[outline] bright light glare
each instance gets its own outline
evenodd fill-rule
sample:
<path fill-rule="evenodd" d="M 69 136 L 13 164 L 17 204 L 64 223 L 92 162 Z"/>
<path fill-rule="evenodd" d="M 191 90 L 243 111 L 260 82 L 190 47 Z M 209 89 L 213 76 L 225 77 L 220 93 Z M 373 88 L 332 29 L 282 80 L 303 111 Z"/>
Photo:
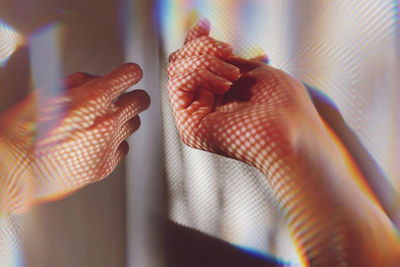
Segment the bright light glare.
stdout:
<path fill-rule="evenodd" d="M 23 40 L 22 36 L 14 30 L 11 26 L 0 20 L 0 65 L 4 67 L 5 64 L 16 49 L 22 42 Z"/>

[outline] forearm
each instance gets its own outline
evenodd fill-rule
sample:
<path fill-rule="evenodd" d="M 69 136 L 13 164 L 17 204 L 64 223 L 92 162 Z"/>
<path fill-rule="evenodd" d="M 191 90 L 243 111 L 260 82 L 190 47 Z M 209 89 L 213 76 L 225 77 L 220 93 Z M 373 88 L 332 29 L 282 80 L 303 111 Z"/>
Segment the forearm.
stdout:
<path fill-rule="evenodd" d="M 348 218 L 346 221 L 350 230 L 348 237 L 349 242 L 348 251 L 350 266 L 399 266 L 400 262 L 400 249 L 396 234 L 396 230 L 383 210 L 375 196 L 349 153 L 342 143 L 330 128 L 325 123 L 324 127 L 326 130 L 321 133 L 321 140 L 317 146 L 321 146 L 319 155 L 313 154 L 312 160 L 318 159 L 319 167 L 322 171 L 323 177 L 327 180 L 328 190 L 332 191 L 332 197 L 339 199 L 341 204 L 345 207 L 343 215 Z M 314 140 L 313 144 L 309 142 L 308 146 L 316 145 Z"/>
<path fill-rule="evenodd" d="M 297 247 L 306 260 L 313 266 L 325 265 L 332 266 L 339 266 L 342 261 L 354 266 L 390 266 L 389 263 L 394 262 L 399 251 L 394 232 L 389 221 L 378 205 L 346 150 L 332 132 L 325 125 L 315 122 L 301 121 L 306 125 L 295 138 L 287 139 L 286 144 L 281 144 L 282 149 L 274 151 L 275 157 L 266 157 L 264 161 L 255 164 L 266 176 L 288 221 L 289 227 Z"/>
<path fill-rule="evenodd" d="M 398 246 L 389 221 L 373 200 L 372 195 L 366 192 L 363 179 L 352 162 L 348 154 L 337 139 L 321 121 L 302 84 L 283 72 L 257 61 L 244 59 L 231 55 L 231 49 L 223 53 L 219 50 L 220 44 L 208 37 L 209 27 L 203 27 L 200 23 L 189 32 L 185 45 L 170 56 L 168 91 L 178 130 L 184 143 L 195 148 L 230 157 L 247 163 L 261 170 L 265 175 L 288 221 L 290 230 L 300 252 L 312 266 L 387 266 L 397 252 Z"/>

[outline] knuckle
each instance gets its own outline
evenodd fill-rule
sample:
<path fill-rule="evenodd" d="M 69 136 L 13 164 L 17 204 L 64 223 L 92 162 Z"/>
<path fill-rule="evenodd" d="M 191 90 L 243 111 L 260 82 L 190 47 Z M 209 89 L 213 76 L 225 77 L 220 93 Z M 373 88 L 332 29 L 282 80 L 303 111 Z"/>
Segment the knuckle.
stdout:
<path fill-rule="evenodd" d="M 201 59 L 205 61 L 211 62 L 211 61 L 215 60 L 215 56 L 210 54 L 204 54 L 206 55 L 201 55 Z"/>
<path fill-rule="evenodd" d="M 173 62 L 176 58 L 177 53 L 181 50 L 178 50 L 172 53 L 171 54 L 169 57 L 168 61 L 169 63 Z"/>
<path fill-rule="evenodd" d="M 193 41 L 203 42 L 212 40 L 209 36 L 203 35 L 205 36 L 202 36 L 198 38 L 197 38 L 194 40 Z"/>
<path fill-rule="evenodd" d="M 193 74 L 195 74 L 192 76 L 197 77 L 203 77 L 208 72 L 207 69 L 204 68 L 204 67 L 200 67 L 196 69 Z"/>
<path fill-rule="evenodd" d="M 218 64 L 218 61 L 216 57 L 212 55 L 208 54 L 204 55 L 202 55 L 202 58 L 200 60 L 200 66 L 198 67 L 209 68 L 213 66 Z"/>
<path fill-rule="evenodd" d="M 102 125 L 106 126 L 107 130 L 109 131 L 113 131 L 118 124 L 120 123 L 119 120 L 120 117 L 118 113 L 114 113 L 112 114 L 108 114 L 103 116 L 102 123 Z"/>

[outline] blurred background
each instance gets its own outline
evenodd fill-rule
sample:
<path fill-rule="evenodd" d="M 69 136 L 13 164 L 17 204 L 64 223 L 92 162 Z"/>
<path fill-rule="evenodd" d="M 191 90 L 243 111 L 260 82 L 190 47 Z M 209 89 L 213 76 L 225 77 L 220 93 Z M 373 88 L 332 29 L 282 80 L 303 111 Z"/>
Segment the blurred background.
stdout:
<path fill-rule="evenodd" d="M 145 89 L 151 96 L 152 106 L 141 115 L 142 126 L 130 139 L 131 150 L 125 161 L 105 180 L 88 186 L 63 200 L 36 207 L 26 214 L 1 221 L 3 241 L 0 254 L 5 266 L 177 266 L 169 263 L 174 254 L 169 248 L 182 241 L 164 221 L 165 216 L 176 225 L 187 227 L 228 243 L 250 254 L 279 257 L 296 265 L 301 264 L 286 226 L 265 179 L 255 170 L 241 163 L 189 148 L 181 144 L 169 106 L 166 91 L 166 68 L 168 55 L 180 47 L 189 28 L 200 18 L 209 18 L 213 37 L 233 44 L 236 53 L 251 58 L 265 52 L 272 66 L 282 69 L 306 84 L 318 110 L 346 145 L 384 209 L 395 225 L 400 224 L 400 161 L 400 72 L 399 1 L 345 1 L 185 0 L 83 0 L 79 1 L 57 0 L 0 0 L 0 112 L 12 106 L 32 90 L 77 71 L 101 75 L 128 61 L 138 63 L 144 70 L 144 78 L 135 88 Z"/>

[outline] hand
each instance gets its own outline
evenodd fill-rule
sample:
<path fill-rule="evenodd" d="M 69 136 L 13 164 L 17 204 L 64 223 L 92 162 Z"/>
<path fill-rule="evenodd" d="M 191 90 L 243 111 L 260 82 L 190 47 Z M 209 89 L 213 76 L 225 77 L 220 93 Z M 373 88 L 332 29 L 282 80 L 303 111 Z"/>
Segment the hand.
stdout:
<path fill-rule="evenodd" d="M 178 130 L 183 142 L 189 146 L 241 160 L 261 170 L 267 178 L 279 205 L 286 218 L 292 237 L 304 263 L 313 266 L 340 266 L 345 263 L 354 266 L 387 266 L 389 262 L 398 262 L 399 247 L 389 221 L 363 185 L 364 181 L 345 149 L 337 138 L 323 122 L 312 104 L 303 85 L 287 74 L 256 60 L 247 60 L 233 55 L 231 47 L 209 37 L 209 25 L 202 22 L 190 31 L 183 47 L 171 55 L 168 70 L 169 78 L 168 91 Z"/>
<path fill-rule="evenodd" d="M 148 107 L 150 102 L 148 95 L 143 90 L 136 90 L 128 93 L 122 94 L 125 90 L 139 81 L 142 76 L 142 70 L 135 64 L 125 64 L 103 77 L 97 77 L 82 73 L 76 73 L 69 76 L 60 84 L 66 88 L 62 94 L 51 95 L 45 90 L 39 90 L 1 116 L 0 121 L 0 155 L 1 159 L 0 168 L 1 176 L 7 178 L 2 181 L 1 193 L 2 197 L 0 202 L 2 211 L 13 212 L 20 212 L 24 211 L 35 202 L 59 198 L 64 196 L 90 183 L 104 178 L 109 175 L 122 159 L 128 151 L 128 143 L 124 140 L 137 130 L 140 125 L 140 120 L 137 115 Z"/>
<path fill-rule="evenodd" d="M 294 153 L 298 139 L 306 125 L 312 124 L 316 127 L 322 126 L 303 85 L 282 71 L 273 68 L 258 60 L 248 60 L 234 56 L 230 46 L 215 40 L 209 37 L 209 26 L 203 21 L 189 32 L 184 45 L 181 49 L 171 55 L 168 70 L 169 77 L 168 90 L 179 133 L 184 143 L 192 147 L 216 153 L 244 161 L 263 170 L 272 164 L 273 159 L 266 156 L 274 155 L 275 158 L 288 153 Z"/>

